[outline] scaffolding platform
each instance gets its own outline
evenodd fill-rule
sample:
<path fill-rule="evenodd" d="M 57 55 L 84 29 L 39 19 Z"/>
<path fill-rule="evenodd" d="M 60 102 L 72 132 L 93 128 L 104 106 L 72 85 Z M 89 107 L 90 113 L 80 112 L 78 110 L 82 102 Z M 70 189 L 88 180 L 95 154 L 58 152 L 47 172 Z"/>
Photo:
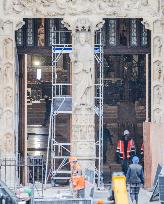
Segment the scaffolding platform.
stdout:
<path fill-rule="evenodd" d="M 57 71 L 58 63 L 62 56 L 65 54 L 69 55 L 73 51 L 72 44 L 65 44 L 61 43 L 55 44 L 55 40 L 52 44 L 52 99 L 50 119 L 49 132 L 47 152 L 47 159 L 45 177 L 45 183 L 47 183 L 49 172 L 49 168 L 52 173 L 52 179 L 56 180 L 61 178 L 61 177 L 65 178 L 65 173 L 63 170 L 68 163 L 68 159 L 71 154 L 70 149 L 70 142 L 69 145 L 64 144 L 56 142 L 56 118 L 58 114 L 72 114 L 72 84 L 68 83 L 60 83 L 57 79 Z M 95 65 L 97 65 L 97 70 L 98 76 L 96 77 L 97 83 L 95 80 L 95 105 L 93 109 L 95 113 L 98 117 L 98 133 L 99 131 L 98 141 L 95 141 L 95 146 L 97 146 L 96 160 L 97 166 L 95 170 L 96 174 L 96 178 L 98 182 L 98 186 L 101 186 L 102 180 L 103 158 L 103 47 L 102 40 L 101 31 L 98 31 L 95 36 L 95 44 L 94 51 Z M 48 167 L 51 162 L 51 168 Z M 64 175 L 58 175 L 60 171 L 60 173 Z"/>
<path fill-rule="evenodd" d="M 72 97 L 66 97 L 62 96 L 64 97 L 55 97 L 52 102 L 53 104 L 53 114 L 60 113 L 66 113 L 71 114 L 72 112 Z"/>

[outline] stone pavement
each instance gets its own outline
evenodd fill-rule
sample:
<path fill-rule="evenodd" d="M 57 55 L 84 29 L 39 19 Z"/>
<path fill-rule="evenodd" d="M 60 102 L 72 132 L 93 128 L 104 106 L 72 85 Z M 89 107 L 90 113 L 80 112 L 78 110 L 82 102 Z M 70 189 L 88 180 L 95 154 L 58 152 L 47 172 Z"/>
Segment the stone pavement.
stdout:
<path fill-rule="evenodd" d="M 160 202 L 159 201 L 151 202 L 149 201 L 152 194 L 152 192 L 149 192 L 143 189 L 141 189 L 140 192 L 139 196 L 139 200 L 138 204 L 146 204 L 150 203 L 155 204 L 160 204 Z"/>
<path fill-rule="evenodd" d="M 150 198 L 152 194 L 152 192 L 149 192 L 143 189 L 141 189 L 140 192 L 139 196 L 139 200 L 138 204 L 149 204 L 147 203 L 156 204 L 160 204 L 160 202 L 158 201 L 153 202 L 149 202 Z M 107 201 L 108 193 L 107 191 L 97 191 L 95 194 L 94 200 L 94 204 L 96 204 L 98 199 L 100 199 L 100 198 L 104 200 L 104 204 L 114 203 L 110 201 Z M 130 202 L 129 204 L 131 204 Z"/>

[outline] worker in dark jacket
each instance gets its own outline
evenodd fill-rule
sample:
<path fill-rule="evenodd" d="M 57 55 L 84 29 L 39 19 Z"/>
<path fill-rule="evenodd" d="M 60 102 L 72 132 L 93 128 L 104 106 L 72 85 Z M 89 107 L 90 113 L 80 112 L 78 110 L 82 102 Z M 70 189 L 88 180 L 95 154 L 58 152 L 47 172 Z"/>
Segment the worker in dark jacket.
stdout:
<path fill-rule="evenodd" d="M 126 177 L 126 182 L 130 184 L 130 195 L 132 202 L 136 201 L 136 204 L 138 204 L 138 196 L 141 185 L 142 184 L 144 184 L 144 176 L 143 169 L 141 165 L 139 165 L 139 158 L 136 156 L 134 156 L 132 160 L 133 164 L 129 165 L 129 166 Z"/>
<path fill-rule="evenodd" d="M 45 126 L 48 124 L 49 119 L 51 111 L 51 100 L 49 96 L 45 95 L 44 97 L 45 101 L 45 106 L 46 104 L 45 108 L 45 112 L 44 121 L 42 125 Z"/>
<path fill-rule="evenodd" d="M 107 155 L 108 143 L 109 140 L 111 146 L 112 144 L 113 146 L 112 136 L 108 128 L 107 129 L 107 125 L 108 124 L 104 123 L 103 128 L 103 163 L 105 164 L 107 160 Z"/>

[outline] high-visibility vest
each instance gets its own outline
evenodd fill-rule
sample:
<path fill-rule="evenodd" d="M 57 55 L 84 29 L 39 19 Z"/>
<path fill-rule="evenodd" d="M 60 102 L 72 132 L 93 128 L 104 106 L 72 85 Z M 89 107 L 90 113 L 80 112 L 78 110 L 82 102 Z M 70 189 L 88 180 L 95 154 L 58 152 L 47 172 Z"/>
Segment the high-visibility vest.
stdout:
<path fill-rule="evenodd" d="M 120 159 L 124 160 L 125 158 L 124 143 L 124 141 L 120 140 L 119 140 L 117 144 L 117 153 L 119 153 Z M 127 150 L 127 159 L 130 159 L 130 153 L 134 152 L 135 154 L 135 147 L 134 142 L 132 139 L 128 141 Z"/>
<path fill-rule="evenodd" d="M 76 190 L 84 189 L 85 187 L 85 180 L 84 176 L 73 176 L 72 179 L 73 189 Z"/>

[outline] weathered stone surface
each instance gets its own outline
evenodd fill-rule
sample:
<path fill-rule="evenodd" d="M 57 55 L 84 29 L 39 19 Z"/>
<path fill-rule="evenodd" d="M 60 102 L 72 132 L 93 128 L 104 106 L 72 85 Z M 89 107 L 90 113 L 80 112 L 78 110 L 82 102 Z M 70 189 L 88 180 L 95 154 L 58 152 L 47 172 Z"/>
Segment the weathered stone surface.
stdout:
<path fill-rule="evenodd" d="M 82 147 L 89 152 L 87 156 L 92 155 L 93 156 L 90 160 L 86 159 L 84 164 L 94 167 L 94 161 L 95 149 L 89 147 L 94 145 L 94 109 L 93 111 L 94 102 L 94 32 L 103 26 L 103 18 L 143 18 L 143 24 L 152 31 L 152 41 L 151 45 L 152 59 L 152 71 L 151 96 L 152 100 L 151 104 L 152 122 L 156 123 L 160 123 L 164 122 L 164 109 L 163 94 L 164 84 L 163 75 L 164 53 L 164 48 L 163 44 L 164 40 L 164 3 L 162 0 L 160 5 L 159 1 L 149 0 L 72 0 L 1 0 L 0 5 L 1 18 L 0 21 L 0 72 L 0 118 L 2 126 L 0 128 L 0 135 L 2 138 L 7 134 L 11 136 L 13 140 L 3 141 L 4 144 L 14 143 L 15 137 L 15 89 L 15 38 L 14 34 L 16 29 L 19 29 L 23 24 L 23 18 L 45 17 L 49 18 L 59 17 L 63 18 L 63 22 L 68 29 L 72 30 L 73 38 L 73 47 L 74 51 L 71 57 L 73 70 L 73 113 L 72 128 L 73 132 L 72 141 L 77 143 L 72 146 L 72 151 L 79 154 L 79 158 L 83 159 L 81 153 L 78 153 L 76 147 L 78 148 Z M 8 148 L 5 148 L 5 152 L 3 152 L 1 147 L 0 151 L 1 157 L 10 154 L 15 156 L 15 150 L 8 152 Z M 80 136 L 84 134 L 90 135 L 90 139 L 88 145 L 84 145 L 86 141 L 82 140 Z M 83 53 L 85 53 L 86 59 L 84 59 Z M 84 120 L 85 124 L 81 124 Z M 90 120 L 88 123 L 88 116 Z M 79 96 L 77 93 L 79 90 Z"/>

